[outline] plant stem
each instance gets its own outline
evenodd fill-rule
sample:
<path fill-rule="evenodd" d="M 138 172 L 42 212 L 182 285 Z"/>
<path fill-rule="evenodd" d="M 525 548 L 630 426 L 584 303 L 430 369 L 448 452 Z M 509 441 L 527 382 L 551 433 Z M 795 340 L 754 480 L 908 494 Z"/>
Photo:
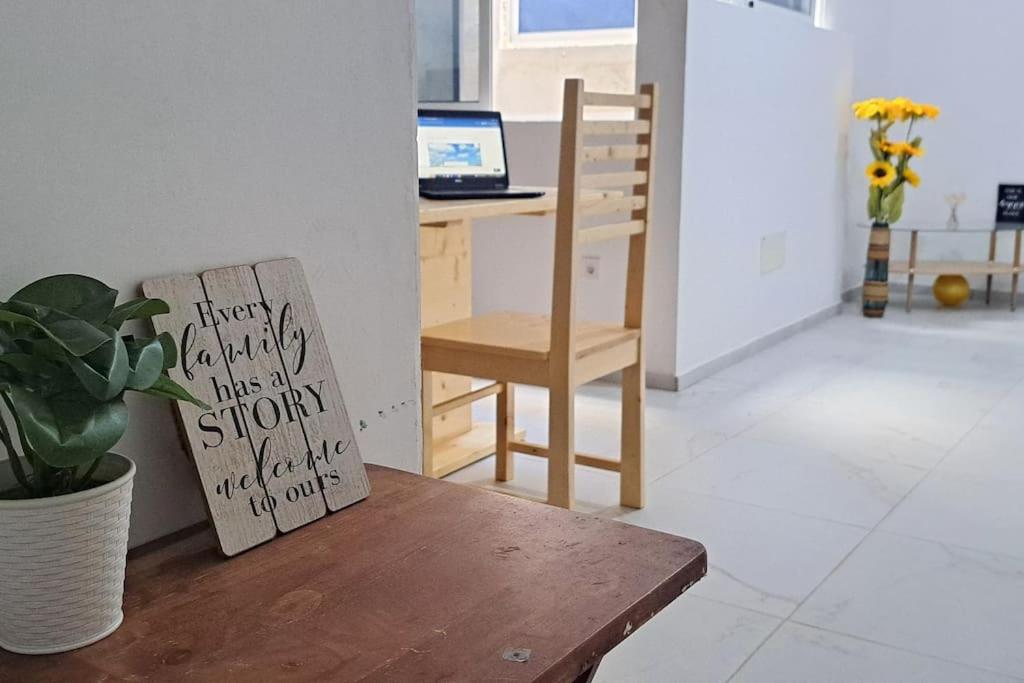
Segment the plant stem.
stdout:
<path fill-rule="evenodd" d="M 94 460 L 79 481 L 72 485 L 72 490 L 77 491 L 81 490 L 89 481 L 97 469 L 103 457 L 102 455 Z"/>
<path fill-rule="evenodd" d="M 32 488 L 6 426 L 2 412 L 0 412 L 0 442 L 2 442 L 8 454 L 11 468 L 17 481 L 28 493 L 32 493 Z"/>
<path fill-rule="evenodd" d="M 23 453 L 33 470 L 34 475 L 33 480 L 35 494 L 41 497 L 46 494 L 49 477 L 52 469 L 37 456 L 29 445 L 18 415 L 10 398 L 7 394 L 0 392 L 0 394 L 14 419 Z"/>

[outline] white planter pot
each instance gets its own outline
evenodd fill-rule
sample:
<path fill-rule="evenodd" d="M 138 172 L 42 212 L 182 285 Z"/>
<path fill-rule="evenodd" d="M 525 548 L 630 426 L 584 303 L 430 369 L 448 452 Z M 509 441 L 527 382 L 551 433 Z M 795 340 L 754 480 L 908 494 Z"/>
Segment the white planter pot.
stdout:
<path fill-rule="evenodd" d="M 81 492 L 44 499 L 0 500 L 0 648 L 24 654 L 45 654 L 67 651 L 98 641 L 116 630 L 122 620 L 122 599 L 130 514 L 131 493 L 135 467 L 129 458 L 111 454 L 106 457 L 94 477 L 109 483 Z M 0 462 L 0 490 L 10 489 L 14 484 L 8 462 Z"/>

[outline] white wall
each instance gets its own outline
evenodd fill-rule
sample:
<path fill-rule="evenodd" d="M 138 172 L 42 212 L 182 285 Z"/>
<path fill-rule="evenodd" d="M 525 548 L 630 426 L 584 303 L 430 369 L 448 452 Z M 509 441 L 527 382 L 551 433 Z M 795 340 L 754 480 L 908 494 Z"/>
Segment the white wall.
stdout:
<path fill-rule="evenodd" d="M 683 156 L 682 227 L 679 248 L 678 372 L 681 376 L 772 333 L 834 306 L 840 298 L 845 197 L 845 162 L 852 67 L 849 47 L 843 35 L 816 29 L 794 13 L 762 5 L 755 9 L 708 0 L 690 0 L 687 33 Z M 785 265 L 780 269 L 762 276 L 760 265 L 761 237 L 782 231 L 786 235 Z"/>
<path fill-rule="evenodd" d="M 414 142 L 413 21 L 410 1 L 255 3 L 239 0 L 140 3 L 129 0 L 82 3 L 35 0 L 0 4 L 0 129 L 3 138 L 0 159 L 0 299 L 34 278 L 61 272 L 87 272 L 132 296 L 144 278 L 288 256 L 303 260 L 364 459 L 418 470 L 418 276 Z M 136 459 L 138 466 L 133 511 L 133 545 L 202 519 L 205 512 L 167 406 L 140 398 L 131 400 L 132 425 L 117 450 Z"/>
<path fill-rule="evenodd" d="M 923 221 L 944 223 L 949 213 L 943 195 L 963 191 L 970 197 L 960 211 L 962 222 L 994 220 L 997 186 L 1001 182 L 1024 183 L 1021 141 L 1024 137 L 1024 119 L 1018 113 L 1024 106 L 1024 92 L 1017 84 L 1016 68 L 1024 59 L 1024 46 L 1019 29 L 1024 20 L 1024 4 L 1018 0 L 987 0 L 978 3 L 955 0 L 829 0 L 830 21 L 836 30 L 849 34 L 856 59 L 853 98 L 904 96 L 942 106 L 940 119 L 920 125 L 927 154 L 915 164 L 922 178 L 921 188 L 908 192 L 903 222 Z M 863 208 L 866 186 L 862 168 L 868 163 L 866 123 L 858 122 L 851 133 L 849 247 L 846 262 L 845 283 L 850 286 L 861 283 L 866 234 L 853 226 L 865 220 Z M 985 258 L 988 236 L 923 237 L 921 243 L 921 258 Z M 1010 258 L 1013 238 L 1006 234 L 999 245 L 1003 257 Z M 905 236 L 894 247 L 899 254 L 906 254 Z M 1008 289 L 1008 278 L 997 278 L 997 288 Z"/>

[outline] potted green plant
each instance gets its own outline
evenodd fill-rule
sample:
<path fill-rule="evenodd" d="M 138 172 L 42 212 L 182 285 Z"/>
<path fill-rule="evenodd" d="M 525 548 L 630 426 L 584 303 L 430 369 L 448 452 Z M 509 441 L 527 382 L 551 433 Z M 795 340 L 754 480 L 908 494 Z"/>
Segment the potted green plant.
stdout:
<path fill-rule="evenodd" d="M 57 275 L 31 283 L 0 304 L 0 442 L 8 460 L 0 470 L 0 647 L 16 652 L 36 654 L 64 651 L 94 642 L 114 631 L 120 623 L 134 463 L 126 457 L 109 452 L 127 429 L 129 414 L 122 396 L 128 390 L 207 407 L 168 377 L 165 371 L 177 361 L 176 345 L 168 335 L 144 339 L 118 333 L 124 322 L 169 312 L 163 300 L 140 298 L 116 305 L 117 291 L 95 279 L 79 275 Z"/>

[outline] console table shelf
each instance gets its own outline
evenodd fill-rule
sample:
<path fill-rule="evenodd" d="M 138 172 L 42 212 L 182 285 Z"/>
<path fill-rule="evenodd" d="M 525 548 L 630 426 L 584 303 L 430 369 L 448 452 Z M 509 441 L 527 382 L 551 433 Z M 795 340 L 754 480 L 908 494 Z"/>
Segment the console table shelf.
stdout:
<path fill-rule="evenodd" d="M 864 275 L 865 315 L 869 314 L 868 305 L 875 305 L 873 317 L 880 317 L 888 300 L 888 285 L 887 278 L 889 274 L 903 274 L 908 276 L 906 311 L 910 312 L 912 308 L 915 275 L 935 276 L 946 275 L 986 276 L 985 302 L 990 305 L 994 276 L 1006 275 L 1011 277 L 1010 310 L 1015 311 L 1020 275 L 1024 270 L 1021 259 L 1022 235 L 1024 224 L 1012 223 L 980 223 L 963 225 L 954 230 L 940 224 L 914 223 L 909 221 L 889 228 L 861 224 L 861 228 L 873 230 L 868 253 L 868 272 Z M 981 257 L 976 260 L 917 260 L 920 236 L 963 235 L 967 234 L 989 235 L 987 258 Z M 910 234 L 908 260 L 890 260 L 890 232 Z M 1012 262 L 996 260 L 999 233 L 1013 234 Z"/>
<path fill-rule="evenodd" d="M 963 261 L 920 261 L 912 267 L 908 261 L 894 261 L 890 263 L 889 270 L 890 274 L 908 274 L 931 275 L 956 274 L 969 275 L 1010 275 L 1021 272 L 1022 268 L 1011 263 L 995 262 Z"/>

